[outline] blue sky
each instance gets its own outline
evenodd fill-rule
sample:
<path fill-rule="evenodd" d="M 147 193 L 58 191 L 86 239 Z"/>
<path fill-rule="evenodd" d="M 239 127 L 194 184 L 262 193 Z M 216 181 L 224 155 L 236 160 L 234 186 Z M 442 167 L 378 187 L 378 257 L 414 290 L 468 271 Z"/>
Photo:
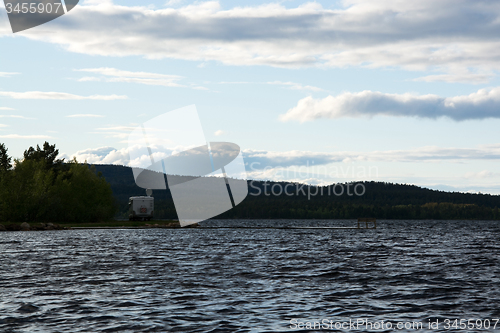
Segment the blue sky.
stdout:
<path fill-rule="evenodd" d="M 110 1 L 86 0 L 62 18 L 23 32 L 12 34 L 4 7 L 0 9 L 0 142 L 4 142 L 13 156 L 20 157 L 25 148 L 48 141 L 56 145 L 65 156 L 96 163 L 127 164 L 127 137 L 132 128 L 160 114 L 191 104 L 197 107 L 207 140 L 235 142 L 243 149 L 250 178 L 300 181 L 315 184 L 361 180 L 372 180 L 414 184 L 439 189 L 500 194 L 500 143 L 497 136 L 500 123 L 499 40 L 500 5 L 489 1 L 421 1 L 417 3 L 394 0 L 377 1 L 355 0 L 333 2 L 269 1 Z"/>

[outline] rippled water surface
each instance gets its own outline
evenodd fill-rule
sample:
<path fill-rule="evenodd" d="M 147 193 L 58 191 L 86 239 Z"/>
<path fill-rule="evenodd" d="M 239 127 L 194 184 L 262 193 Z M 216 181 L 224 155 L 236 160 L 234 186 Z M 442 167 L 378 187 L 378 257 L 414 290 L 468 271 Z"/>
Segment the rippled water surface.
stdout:
<path fill-rule="evenodd" d="M 399 322 L 413 321 L 425 323 L 424 332 L 428 321 L 461 318 L 488 319 L 500 317 L 500 223 L 484 221 L 379 221 L 377 230 L 287 229 L 143 229 L 121 230 L 79 230 L 0 233 L 0 332 L 268 332 L 291 331 L 290 320 L 294 319 L 304 322 L 325 319 L 336 321 L 363 318 Z M 327 226 L 354 225 L 354 221 L 288 221 L 209 221 L 204 226 Z"/>

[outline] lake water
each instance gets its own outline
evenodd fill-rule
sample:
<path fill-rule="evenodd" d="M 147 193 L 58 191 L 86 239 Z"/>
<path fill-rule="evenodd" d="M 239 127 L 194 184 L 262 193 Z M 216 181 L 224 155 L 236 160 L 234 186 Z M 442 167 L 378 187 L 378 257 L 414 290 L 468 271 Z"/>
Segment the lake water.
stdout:
<path fill-rule="evenodd" d="M 489 221 L 378 221 L 378 230 L 289 229 L 170 229 L 84 230 L 0 233 L 0 332 L 309 332 L 307 324 L 326 320 L 332 324 L 365 319 L 370 322 L 421 323 L 423 327 L 402 329 L 398 332 L 446 331 L 445 320 L 478 319 L 484 324 L 491 319 L 491 332 L 495 318 L 500 318 L 500 223 Z M 208 221 L 203 226 L 353 226 L 356 221 Z M 365 326 L 357 327 L 342 331 L 367 331 Z M 372 325 L 372 331 L 391 332 L 397 329 L 378 329 Z M 429 320 L 438 323 L 437 329 L 428 327 Z M 472 331 L 485 331 L 476 327 Z M 495 331 L 500 331 L 499 322 Z"/>

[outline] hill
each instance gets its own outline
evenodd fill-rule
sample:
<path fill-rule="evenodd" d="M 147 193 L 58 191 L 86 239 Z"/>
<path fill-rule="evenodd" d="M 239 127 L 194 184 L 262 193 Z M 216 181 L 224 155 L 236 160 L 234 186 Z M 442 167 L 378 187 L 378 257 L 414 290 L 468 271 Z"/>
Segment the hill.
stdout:
<path fill-rule="evenodd" d="M 348 219 L 362 217 L 374 217 L 382 219 L 500 219 L 500 196 L 494 195 L 438 191 L 411 185 L 380 182 L 361 182 L 337 184 L 319 187 L 294 183 L 261 181 L 249 181 L 249 194 L 245 200 L 235 208 L 218 216 L 217 218 L 245 218 L 268 219 L 279 218 L 288 219 L 292 218 L 303 219 L 313 218 L 318 219 Z M 130 196 L 144 195 L 144 189 L 135 185 L 132 169 L 124 166 L 108 165 L 95 165 L 97 171 L 101 173 L 110 184 L 119 209 L 117 217 L 126 218 L 128 200 Z M 153 195 L 155 199 L 155 218 L 177 218 L 171 194 L 168 190 L 155 190 Z"/>

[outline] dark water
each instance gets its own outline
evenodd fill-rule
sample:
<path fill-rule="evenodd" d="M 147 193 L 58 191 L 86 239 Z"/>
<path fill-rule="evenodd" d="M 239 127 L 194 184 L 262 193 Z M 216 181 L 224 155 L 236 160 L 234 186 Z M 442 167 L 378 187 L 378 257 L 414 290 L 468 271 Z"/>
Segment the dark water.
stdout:
<path fill-rule="evenodd" d="M 449 331 L 444 328 L 444 319 L 500 319 L 500 222 L 434 221 L 379 221 L 377 230 L 279 229 L 181 229 L 88 230 L 0 233 L 0 332 L 269 332 L 292 331 L 290 320 L 310 322 L 326 319 L 338 322 L 366 318 L 370 321 L 421 322 L 424 327 L 418 331 Z M 210 225 L 237 225 L 282 226 L 297 225 L 320 226 L 353 225 L 353 221 L 211 221 Z M 440 322 L 438 330 L 428 330 L 428 320 Z M 365 326 L 349 331 L 366 331 Z M 398 331 L 416 332 L 412 328 Z M 373 330 L 379 332 L 396 330 Z M 500 331 L 500 322 L 495 330 Z"/>

